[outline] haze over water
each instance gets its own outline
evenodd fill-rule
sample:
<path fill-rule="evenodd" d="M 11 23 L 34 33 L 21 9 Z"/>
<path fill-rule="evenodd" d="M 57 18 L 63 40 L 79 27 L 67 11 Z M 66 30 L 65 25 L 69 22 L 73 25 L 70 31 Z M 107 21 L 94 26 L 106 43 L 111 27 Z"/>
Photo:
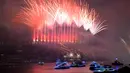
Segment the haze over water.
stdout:
<path fill-rule="evenodd" d="M 5 73 L 91 73 L 93 72 L 89 70 L 89 66 L 87 65 L 86 67 L 76 68 L 65 69 L 55 70 L 54 68 L 55 64 L 53 63 L 47 63 L 44 65 L 36 65 L 38 64 L 27 66 L 23 66 L 16 68 L 7 68 L 9 69 L 5 68 L 7 69 L 2 69 L 2 72 Z"/>

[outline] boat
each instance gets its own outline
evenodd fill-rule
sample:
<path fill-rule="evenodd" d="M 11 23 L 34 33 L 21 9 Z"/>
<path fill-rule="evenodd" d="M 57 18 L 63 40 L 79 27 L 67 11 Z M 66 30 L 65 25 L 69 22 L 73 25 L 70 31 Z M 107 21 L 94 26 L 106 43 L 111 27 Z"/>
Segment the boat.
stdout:
<path fill-rule="evenodd" d="M 102 66 L 98 63 L 94 61 L 90 64 L 90 68 L 88 69 L 92 70 L 96 70 L 97 68 L 101 68 Z"/>
<path fill-rule="evenodd" d="M 68 63 L 69 62 L 61 62 L 61 63 L 55 66 L 54 69 L 69 69 L 70 67 Z"/>
<path fill-rule="evenodd" d="M 39 60 L 38 65 L 44 65 L 44 62 L 40 61 Z"/>
<path fill-rule="evenodd" d="M 111 64 L 114 65 L 123 65 L 123 63 L 122 63 L 117 60 L 116 60 Z"/>
<path fill-rule="evenodd" d="M 99 68 L 95 68 L 93 71 L 93 73 L 117 73 L 117 70 L 113 68 L 110 66 L 100 66 Z"/>
<path fill-rule="evenodd" d="M 59 59 L 56 60 L 56 64 L 54 68 L 55 69 L 69 69 L 70 67 L 70 66 L 67 61 L 62 61 Z"/>
<path fill-rule="evenodd" d="M 86 66 L 86 62 L 82 61 L 73 61 L 71 65 L 71 67 L 85 67 Z"/>

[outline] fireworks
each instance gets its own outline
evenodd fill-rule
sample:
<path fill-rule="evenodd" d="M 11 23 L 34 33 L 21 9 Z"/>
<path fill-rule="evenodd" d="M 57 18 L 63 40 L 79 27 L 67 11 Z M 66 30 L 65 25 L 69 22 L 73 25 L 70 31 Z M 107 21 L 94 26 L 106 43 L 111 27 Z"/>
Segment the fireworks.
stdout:
<path fill-rule="evenodd" d="M 120 38 L 121 41 L 124 45 L 125 46 L 129 53 L 130 55 L 130 47 L 129 46 L 123 38 Z"/>
<path fill-rule="evenodd" d="M 98 22 L 97 24 L 92 24 L 92 27 L 90 27 L 90 32 L 94 35 L 106 29 L 107 29 L 106 26 L 107 25 L 102 25 L 105 21 L 101 22 L 102 23 Z"/>
<path fill-rule="evenodd" d="M 80 4 L 74 0 L 25 0 L 27 6 L 26 7 L 22 7 L 21 12 L 15 17 L 19 20 L 17 21 L 26 24 L 34 29 L 34 33 L 33 40 L 35 41 L 39 41 L 40 38 L 40 41 L 46 41 L 69 42 L 74 42 L 78 40 L 77 32 L 76 28 L 83 26 L 85 30 L 90 30 L 90 32 L 94 35 L 107 28 L 101 24 L 105 22 L 100 22 L 99 17 L 99 16 L 95 11 L 94 9 L 89 9 L 89 6 L 86 2 L 82 3 L 81 0 L 80 0 Z M 56 24 L 57 26 L 58 24 L 61 29 L 57 30 L 61 32 L 57 32 Z M 50 28 L 53 32 L 49 32 Z M 61 28 L 62 26 L 63 28 L 63 29 Z M 68 28 L 65 27 L 67 26 Z"/>

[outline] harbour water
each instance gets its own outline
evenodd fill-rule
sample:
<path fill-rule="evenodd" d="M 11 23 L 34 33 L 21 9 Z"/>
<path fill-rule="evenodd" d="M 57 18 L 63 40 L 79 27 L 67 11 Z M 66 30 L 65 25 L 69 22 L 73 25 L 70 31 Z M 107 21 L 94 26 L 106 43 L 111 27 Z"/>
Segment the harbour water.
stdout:
<path fill-rule="evenodd" d="M 18 66 L 19 67 L 11 66 L 7 68 L 1 68 L 0 73 L 91 73 L 93 72 L 89 70 L 89 65 L 85 66 L 87 67 L 75 68 L 66 69 L 58 70 L 54 69 L 55 64 L 53 63 L 47 63 L 43 65 L 34 64 L 30 65 Z"/>

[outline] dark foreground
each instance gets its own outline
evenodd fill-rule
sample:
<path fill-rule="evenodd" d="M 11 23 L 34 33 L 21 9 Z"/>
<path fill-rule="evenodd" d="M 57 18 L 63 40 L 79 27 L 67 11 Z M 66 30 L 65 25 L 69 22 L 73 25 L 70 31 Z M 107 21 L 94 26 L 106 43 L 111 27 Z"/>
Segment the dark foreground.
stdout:
<path fill-rule="evenodd" d="M 69 69 L 62 69 L 58 70 L 54 69 L 55 63 L 45 63 L 44 65 L 32 64 L 28 64 L 14 65 L 10 64 L 12 65 L 4 65 L 6 64 L 2 65 L 0 63 L 0 73 L 93 73 L 93 72 L 89 70 L 90 65 L 89 67 L 90 63 L 87 64 L 86 67 L 73 68 L 73 67 Z M 130 73 L 130 65 L 129 67 L 123 66 L 125 67 L 118 67 L 120 68 L 118 72 L 116 73 Z"/>
<path fill-rule="evenodd" d="M 42 66 L 43 65 L 35 65 L 37 64 L 33 65 L 31 65 L 27 66 L 29 65 L 25 66 L 16 67 L 12 67 L 8 68 L 10 67 L 6 68 L 1 68 L 0 73 L 93 73 L 93 72 L 89 70 L 89 65 L 85 66 L 87 67 L 77 68 L 73 68 L 61 70 L 55 70 L 54 67 L 55 64 L 53 63 L 46 63 L 46 64 Z"/>

